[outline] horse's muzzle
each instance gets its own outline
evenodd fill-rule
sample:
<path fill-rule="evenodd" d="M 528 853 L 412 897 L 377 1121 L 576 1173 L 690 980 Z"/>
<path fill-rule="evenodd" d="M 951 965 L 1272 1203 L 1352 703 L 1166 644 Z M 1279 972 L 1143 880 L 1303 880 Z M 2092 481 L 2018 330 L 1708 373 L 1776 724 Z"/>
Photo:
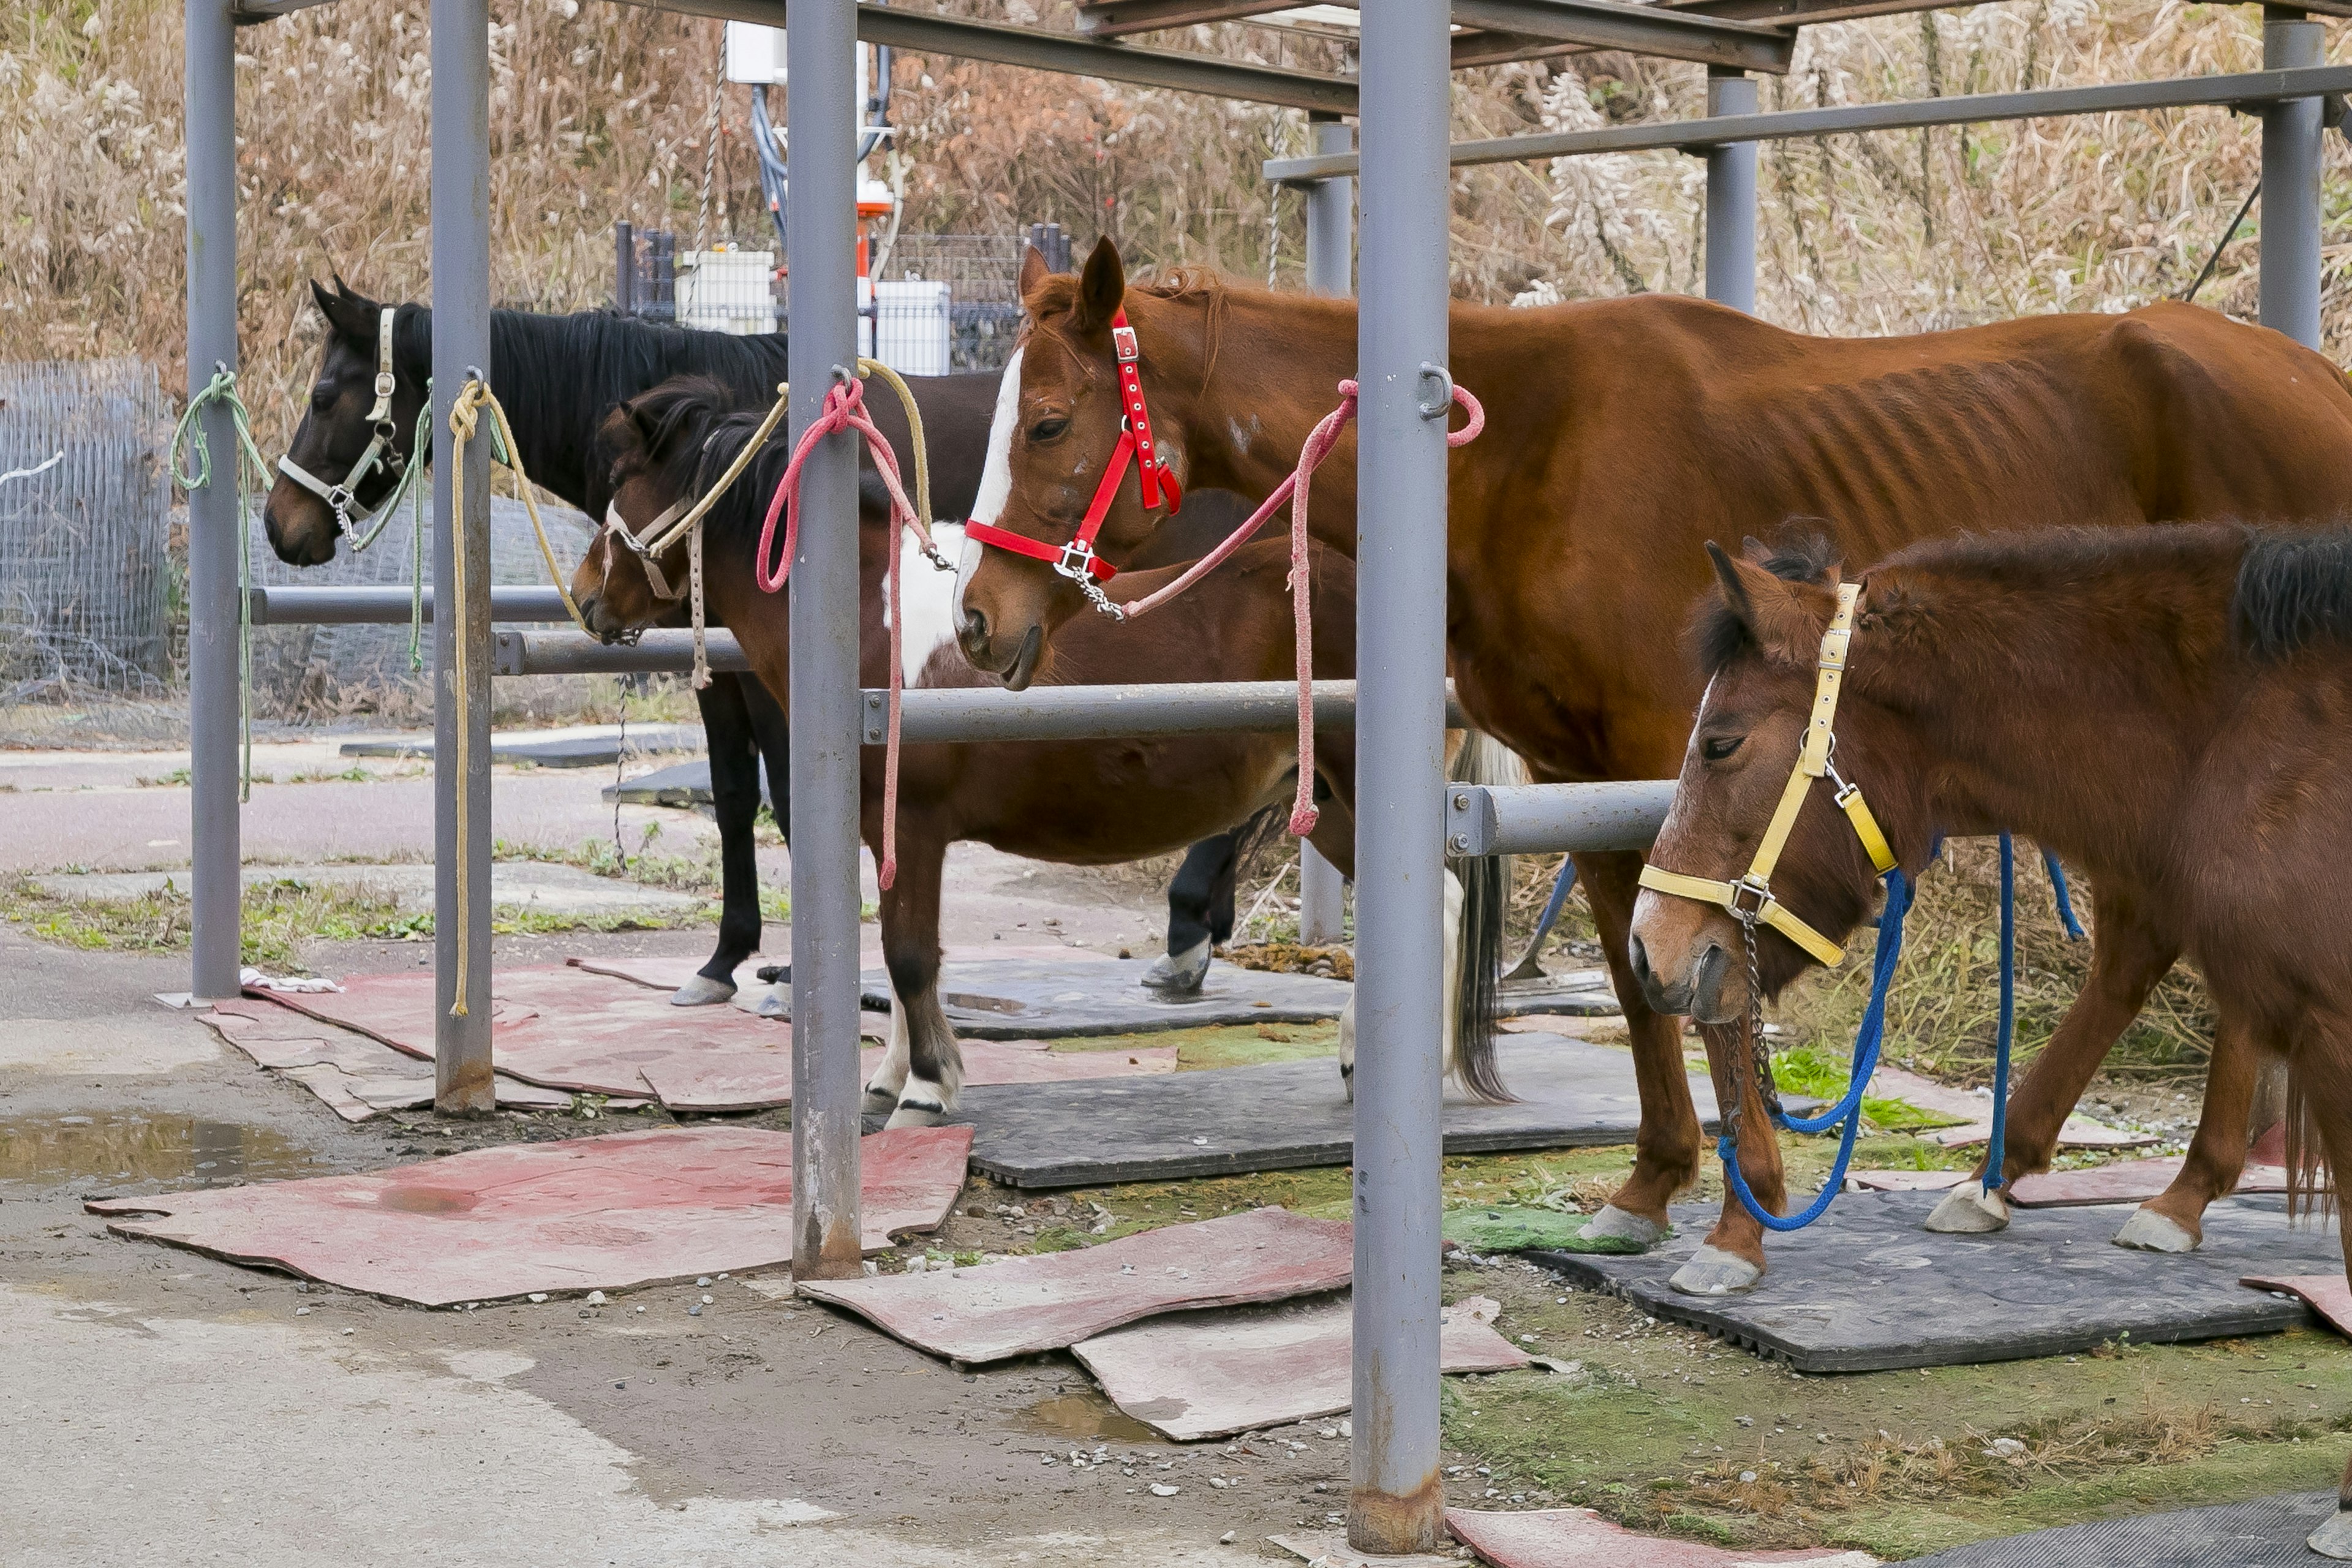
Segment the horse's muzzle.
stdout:
<path fill-rule="evenodd" d="M 1636 934 L 1629 939 L 1629 959 L 1646 1002 L 1656 1012 L 1666 1015 L 1688 1015 L 1702 1023 L 1716 1024 L 1733 1021 L 1736 1015 L 1725 1012 L 1724 986 L 1730 969 L 1729 954 L 1719 943 L 1708 942 L 1684 978 L 1669 981 L 1654 968 L 1641 938 Z"/>

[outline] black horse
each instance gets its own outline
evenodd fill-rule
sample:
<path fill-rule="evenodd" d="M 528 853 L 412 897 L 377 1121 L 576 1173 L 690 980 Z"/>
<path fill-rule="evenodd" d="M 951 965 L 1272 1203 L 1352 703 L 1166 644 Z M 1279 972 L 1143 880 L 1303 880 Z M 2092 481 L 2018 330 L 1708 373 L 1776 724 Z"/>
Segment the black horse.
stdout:
<path fill-rule="evenodd" d="M 677 374 L 713 376 L 743 401 L 766 403 L 789 373 L 785 334 L 741 335 L 681 330 L 604 312 L 555 315 L 501 310 L 492 312 L 491 386 L 509 413 L 521 465 L 534 483 L 596 519 L 606 511 L 608 471 L 596 458 L 595 433 L 612 408 Z M 278 556 L 299 567 L 332 559 L 343 530 L 335 507 L 319 491 L 347 484 L 359 510 L 372 509 L 390 494 L 404 466 L 430 457 L 409 450 L 431 372 L 431 310 L 413 303 L 386 307 L 351 289 L 338 276 L 332 291 L 314 282 L 313 296 L 330 329 L 306 409 L 286 456 L 314 485 L 282 472 L 262 508 L 267 534 Z M 715 1003 L 732 994 L 734 971 L 760 944 L 761 931 L 753 834 L 764 757 L 772 813 L 782 831 L 789 825 L 788 719 L 776 699 L 754 677 L 719 674 L 697 695 L 708 742 L 714 810 L 721 843 L 721 917 L 714 952 L 677 1000 Z M 908 379 L 924 420 L 935 514 L 946 520 L 969 516 L 979 481 L 1000 378 L 992 373 Z M 1171 893 L 1171 935 L 1231 928 L 1233 843 L 1223 835 L 1195 847 Z M 1186 527 L 1162 529 L 1150 565 L 1198 557 L 1244 515 L 1234 497 L 1204 493 L 1183 510 Z M 872 395 L 866 405 L 898 453 L 910 452 L 905 416 L 895 395 Z M 887 495 L 861 449 L 860 510 L 887 516 Z M 393 380 L 386 411 L 378 413 L 378 367 L 388 353 Z M 378 433 L 386 433 L 385 456 L 359 471 Z"/>

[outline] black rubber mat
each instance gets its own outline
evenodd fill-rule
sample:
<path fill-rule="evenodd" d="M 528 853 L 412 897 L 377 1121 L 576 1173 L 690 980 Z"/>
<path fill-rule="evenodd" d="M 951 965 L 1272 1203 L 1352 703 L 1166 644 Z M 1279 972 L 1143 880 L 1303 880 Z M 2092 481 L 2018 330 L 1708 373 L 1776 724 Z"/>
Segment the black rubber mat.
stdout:
<path fill-rule="evenodd" d="M 1501 1016 L 1617 1016 L 1622 1011 L 1605 969 L 1590 969 L 1540 976 L 1526 980 L 1503 982 L 1498 988 L 1498 1011 Z"/>
<path fill-rule="evenodd" d="M 606 785 L 602 792 L 603 798 L 630 804 L 685 808 L 708 807 L 713 805 L 709 761 L 705 759 L 678 763 L 625 780 L 619 786 Z"/>
<path fill-rule="evenodd" d="M 2302 1568 L 2325 1562 L 2307 1549 L 2305 1537 L 2336 1508 L 2336 1493 L 2329 1491 L 2281 1495 L 2247 1503 L 2210 1507 L 2096 1521 L 1985 1542 L 1909 1561 L 1905 1568 Z M 2315 1452 L 2315 1472 L 2328 1462 Z"/>
<path fill-rule="evenodd" d="M 2272 1332 L 2316 1321 L 2301 1302 L 2238 1285 L 2240 1276 L 2340 1273 L 2344 1259 L 2333 1222 L 2288 1223 L 2283 1198 L 2243 1197 L 2215 1204 L 2205 1215 L 2203 1246 L 2190 1254 L 2167 1255 L 2115 1247 L 2110 1238 L 2132 1211 L 2127 1205 L 2021 1212 L 2007 1231 L 1983 1236 L 1932 1235 L 1921 1227 L 1941 1194 L 1847 1193 L 1806 1230 L 1767 1237 L 1768 1276 L 1748 1294 L 1696 1298 L 1673 1291 L 1666 1279 L 1697 1247 L 1720 1211 L 1711 1205 L 1676 1205 L 1674 1239 L 1637 1258 L 1526 1253 L 1580 1283 L 1622 1294 L 1660 1316 L 1689 1323 L 1806 1372 L 1851 1372 L 1974 1363 L 2082 1352 L 2127 1333 L 2137 1342 L 2190 1341 Z"/>
<path fill-rule="evenodd" d="M 1139 984 L 1149 965 L 1140 960 L 1112 962 L 1086 958 L 1060 961 L 1048 958 L 949 962 L 942 966 L 940 984 L 944 1010 L 961 1037 L 982 1039 L 1076 1037 L 1259 1023 L 1311 1023 L 1337 1018 L 1352 993 L 1348 982 L 1245 969 L 1213 962 L 1201 991 L 1183 1000 L 1167 1000 Z M 890 1005 L 887 973 L 877 967 L 862 975 L 863 1005 L 886 1012 Z"/>
<path fill-rule="evenodd" d="M 1352 1151 L 1353 1106 L 1345 1097 L 1336 1058 L 1320 1058 L 1278 1064 L 1049 1084 L 966 1089 L 957 1120 L 977 1127 L 971 1166 L 992 1179 L 1025 1188 L 1181 1178 L 1346 1163 Z M 1449 1083 L 1444 1110 L 1444 1148 L 1449 1153 L 1628 1143 L 1637 1127 L 1639 1106 L 1632 1057 L 1625 1051 L 1555 1036 L 1512 1033 L 1499 1040 L 1501 1073 L 1520 1102 L 1496 1106 L 1475 1101 Z M 1691 1080 L 1701 1115 L 1712 1125 L 1714 1098 L 1704 1079 Z"/>
<path fill-rule="evenodd" d="M 613 765 L 625 752 L 618 728 L 607 733 L 541 739 L 492 737 L 492 761 L 498 763 L 530 763 L 542 767 L 572 768 Z M 706 742 L 699 725 L 651 724 L 629 726 L 626 737 L 625 754 L 701 750 Z M 367 758 L 430 757 L 435 750 L 432 737 L 352 741 L 340 746 L 341 755 Z"/>

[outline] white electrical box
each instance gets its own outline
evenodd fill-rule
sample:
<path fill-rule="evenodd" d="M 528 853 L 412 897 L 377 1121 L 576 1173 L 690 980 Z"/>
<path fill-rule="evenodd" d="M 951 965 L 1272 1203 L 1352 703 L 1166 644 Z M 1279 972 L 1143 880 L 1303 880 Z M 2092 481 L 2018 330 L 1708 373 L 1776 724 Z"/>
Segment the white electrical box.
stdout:
<path fill-rule="evenodd" d="M 731 82 L 764 85 L 783 85 L 786 80 L 786 34 L 784 29 L 730 20 L 724 26 L 724 57 L 726 79 Z"/>
<path fill-rule="evenodd" d="M 681 327 L 743 335 L 772 333 L 778 328 L 771 281 L 777 260 L 773 251 L 683 251 L 677 257 L 675 292 L 677 323 Z"/>

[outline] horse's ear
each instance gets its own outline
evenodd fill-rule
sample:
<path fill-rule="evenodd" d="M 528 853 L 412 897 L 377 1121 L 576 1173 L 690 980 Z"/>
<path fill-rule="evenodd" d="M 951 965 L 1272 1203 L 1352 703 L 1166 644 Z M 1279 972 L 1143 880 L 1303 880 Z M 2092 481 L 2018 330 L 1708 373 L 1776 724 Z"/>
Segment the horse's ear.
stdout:
<path fill-rule="evenodd" d="M 1114 242 L 1104 235 L 1089 255 L 1081 272 L 1074 322 L 1082 332 L 1107 329 L 1122 307 L 1126 289 L 1123 263 Z"/>
<path fill-rule="evenodd" d="M 1712 540 L 1706 545 L 1728 611 L 1742 624 L 1754 644 L 1771 662 L 1806 666 L 1814 663 L 1827 618 L 1827 603 L 1821 584 L 1790 583 L 1749 561 L 1734 559 Z M 1829 586 L 1833 593 L 1835 573 Z"/>
<path fill-rule="evenodd" d="M 332 329 L 345 337 L 373 342 L 377 334 L 381 305 L 352 289 L 336 275 L 336 291 L 330 295 L 314 281 L 312 285 L 315 300 Z"/>
<path fill-rule="evenodd" d="M 1030 299 L 1044 281 L 1053 275 L 1050 264 L 1039 249 L 1034 246 L 1026 246 L 1017 283 L 1019 294 L 1024 301 Z"/>

